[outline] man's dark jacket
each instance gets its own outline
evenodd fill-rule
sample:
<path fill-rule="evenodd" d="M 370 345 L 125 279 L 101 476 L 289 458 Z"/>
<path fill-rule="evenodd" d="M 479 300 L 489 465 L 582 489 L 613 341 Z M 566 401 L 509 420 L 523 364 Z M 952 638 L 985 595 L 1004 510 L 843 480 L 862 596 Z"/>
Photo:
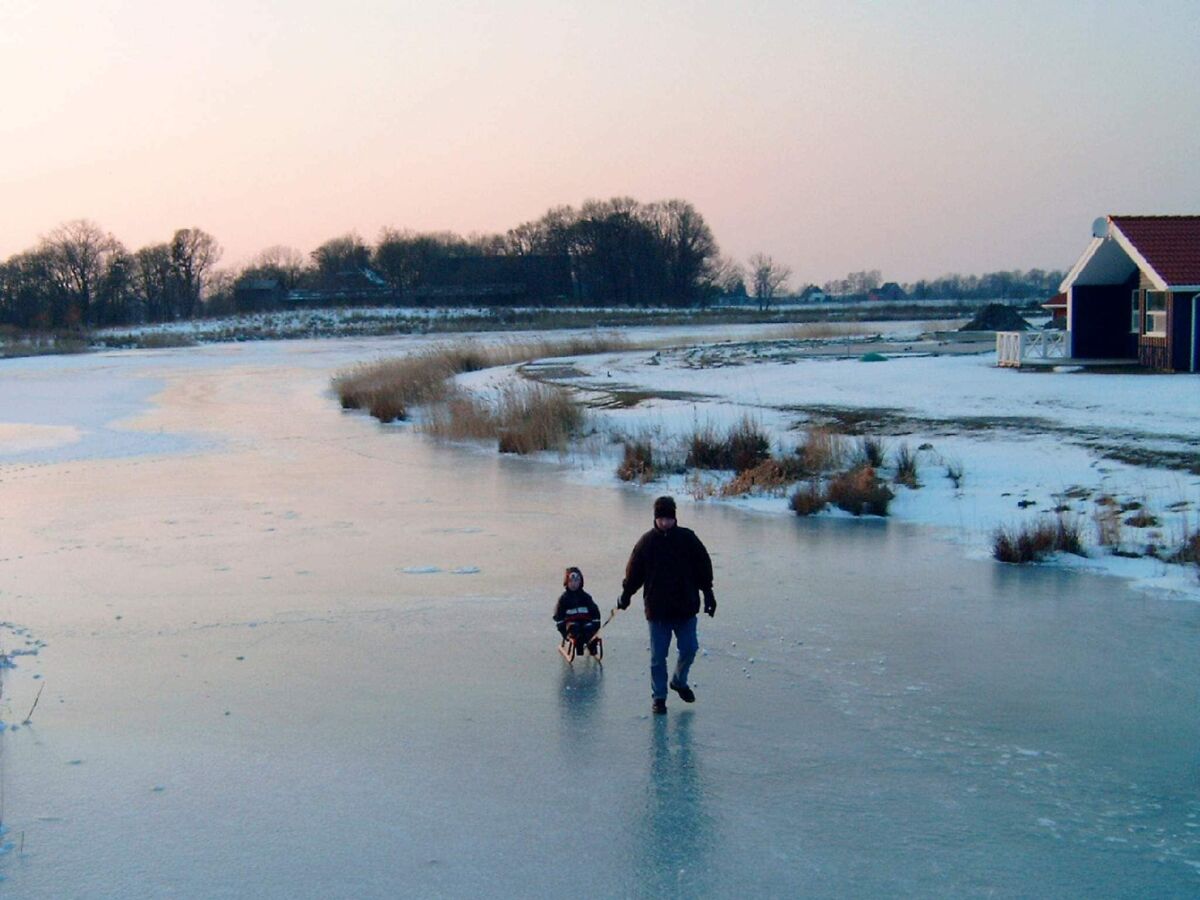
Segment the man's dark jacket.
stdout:
<path fill-rule="evenodd" d="M 711 593 L 713 578 L 712 563 L 706 548 L 692 530 L 677 525 L 665 531 L 653 528 L 640 538 L 630 554 L 622 587 L 622 599 L 626 600 L 642 587 L 646 618 L 651 621 L 676 621 L 698 615 L 700 608 L 700 593 Z"/>

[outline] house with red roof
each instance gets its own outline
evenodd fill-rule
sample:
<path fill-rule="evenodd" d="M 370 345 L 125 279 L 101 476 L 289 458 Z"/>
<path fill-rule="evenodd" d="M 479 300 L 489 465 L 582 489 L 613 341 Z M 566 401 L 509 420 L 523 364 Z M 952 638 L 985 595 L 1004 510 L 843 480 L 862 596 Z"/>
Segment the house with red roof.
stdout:
<path fill-rule="evenodd" d="M 1105 360 L 1136 360 L 1142 366 L 1162 372 L 1200 372 L 1200 237 L 1200 216 L 1112 215 L 1095 220 L 1092 241 L 1059 287 L 1066 295 L 1069 356 L 1078 359 Z"/>

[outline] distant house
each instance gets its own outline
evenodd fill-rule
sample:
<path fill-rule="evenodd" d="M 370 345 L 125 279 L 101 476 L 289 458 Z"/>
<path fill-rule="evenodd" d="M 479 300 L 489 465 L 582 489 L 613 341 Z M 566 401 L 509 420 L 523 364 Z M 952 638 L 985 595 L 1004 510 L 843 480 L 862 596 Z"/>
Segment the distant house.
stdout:
<path fill-rule="evenodd" d="M 280 306 L 288 294 L 277 278 L 245 278 L 236 284 L 234 290 L 234 302 L 236 310 L 243 312 L 274 309 Z"/>
<path fill-rule="evenodd" d="M 828 296 L 824 290 L 814 284 L 810 284 L 799 294 L 798 301 L 804 303 L 819 303 L 827 300 Z"/>
<path fill-rule="evenodd" d="M 1109 215 L 1093 223 L 1093 239 L 1059 288 L 1067 294 L 1067 323 L 1071 356 L 1078 358 L 1136 359 L 1144 367 L 1161 371 L 1200 372 L 1198 353 L 1200 285 L 1200 216 L 1153 216 Z"/>
<path fill-rule="evenodd" d="M 1060 291 L 1040 306 L 1052 315 L 1050 326 L 1062 328 L 1065 327 L 1067 315 L 1067 294 Z"/>
<path fill-rule="evenodd" d="M 868 301 L 899 301 L 907 299 L 907 295 L 897 282 L 888 282 L 869 292 L 868 297 Z"/>

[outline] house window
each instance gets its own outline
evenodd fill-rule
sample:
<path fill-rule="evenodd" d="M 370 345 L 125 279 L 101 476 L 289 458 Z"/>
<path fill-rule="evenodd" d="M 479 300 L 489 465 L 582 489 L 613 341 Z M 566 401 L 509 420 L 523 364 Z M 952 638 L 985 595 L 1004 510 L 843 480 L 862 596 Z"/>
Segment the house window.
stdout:
<path fill-rule="evenodd" d="M 1140 322 L 1140 291 L 1135 289 L 1131 293 L 1131 309 L 1130 332 L 1137 335 L 1141 331 Z"/>
<path fill-rule="evenodd" d="M 1146 327 L 1145 331 L 1146 335 L 1165 336 L 1167 320 L 1166 302 L 1167 294 L 1162 291 L 1146 291 L 1145 295 L 1146 319 Z"/>

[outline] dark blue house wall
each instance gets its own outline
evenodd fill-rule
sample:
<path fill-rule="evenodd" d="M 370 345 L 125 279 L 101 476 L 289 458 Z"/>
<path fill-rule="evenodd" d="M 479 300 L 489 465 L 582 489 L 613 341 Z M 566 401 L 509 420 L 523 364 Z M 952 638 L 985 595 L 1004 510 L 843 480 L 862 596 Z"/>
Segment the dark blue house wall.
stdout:
<path fill-rule="evenodd" d="M 1071 355 L 1078 358 L 1107 359 L 1137 358 L 1137 335 L 1130 332 L 1131 293 L 1137 286 L 1136 274 L 1124 285 L 1074 286 L 1072 290 L 1072 342 Z"/>

